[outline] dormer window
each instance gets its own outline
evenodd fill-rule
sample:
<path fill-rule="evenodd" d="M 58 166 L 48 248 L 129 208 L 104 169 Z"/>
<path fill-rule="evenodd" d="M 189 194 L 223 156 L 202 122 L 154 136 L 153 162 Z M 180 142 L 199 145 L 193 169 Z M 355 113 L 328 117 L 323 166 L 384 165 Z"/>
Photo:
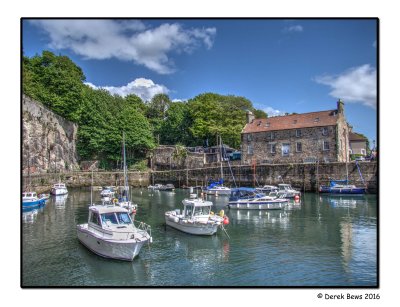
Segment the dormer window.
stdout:
<path fill-rule="evenodd" d="M 260 126 L 261 125 L 261 121 L 260 120 L 257 124 L 257 126 Z"/>
<path fill-rule="evenodd" d="M 267 122 L 265 126 L 265 127 L 269 128 L 270 126 L 270 122 Z"/>
<path fill-rule="evenodd" d="M 320 118 L 319 120 L 319 117 L 316 117 L 314 120 L 314 122 L 319 122 Z"/>

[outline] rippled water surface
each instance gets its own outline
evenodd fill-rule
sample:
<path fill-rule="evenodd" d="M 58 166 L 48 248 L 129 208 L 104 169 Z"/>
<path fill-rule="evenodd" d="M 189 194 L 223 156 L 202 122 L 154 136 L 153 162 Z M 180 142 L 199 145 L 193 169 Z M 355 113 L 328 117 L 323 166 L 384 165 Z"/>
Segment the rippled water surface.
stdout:
<path fill-rule="evenodd" d="M 77 239 L 75 225 L 87 221 L 90 189 L 71 189 L 67 197 L 52 197 L 43 209 L 22 214 L 22 286 L 29 286 L 179 286 L 326 286 L 377 286 L 377 208 L 376 195 L 357 197 L 331 197 L 308 193 L 302 196 L 301 205 L 293 205 L 284 210 L 264 211 L 226 210 L 227 197 L 209 198 L 214 204 L 214 212 L 224 209 L 230 220 L 227 230 L 230 238 L 220 231 L 213 237 L 202 237 L 185 234 L 164 225 L 164 211 L 182 207 L 181 200 L 189 195 L 189 191 L 179 189 L 175 192 L 149 191 L 145 189 L 133 189 L 133 198 L 139 205 L 136 219 L 152 225 L 153 244 L 143 246 L 138 258 L 131 262 L 127 262 L 104 259 L 90 252 Z M 95 192 L 95 198 L 99 200 L 99 192 Z"/>

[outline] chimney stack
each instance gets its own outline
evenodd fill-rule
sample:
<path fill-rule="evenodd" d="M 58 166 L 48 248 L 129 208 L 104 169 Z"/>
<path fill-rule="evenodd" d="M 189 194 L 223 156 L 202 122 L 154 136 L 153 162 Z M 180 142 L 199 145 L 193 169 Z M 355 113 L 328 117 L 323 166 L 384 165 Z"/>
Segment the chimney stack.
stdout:
<path fill-rule="evenodd" d="M 247 111 L 246 115 L 247 123 L 251 123 L 255 118 L 254 114 L 250 111 Z"/>
<path fill-rule="evenodd" d="M 338 114 L 343 114 L 344 116 L 344 104 L 342 100 L 340 98 L 337 102 L 337 108 Z"/>

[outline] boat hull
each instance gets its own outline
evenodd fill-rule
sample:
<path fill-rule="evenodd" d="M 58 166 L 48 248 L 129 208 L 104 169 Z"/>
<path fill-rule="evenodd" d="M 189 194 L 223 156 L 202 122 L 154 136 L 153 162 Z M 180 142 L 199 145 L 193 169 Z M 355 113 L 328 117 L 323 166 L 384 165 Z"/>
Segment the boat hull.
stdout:
<path fill-rule="evenodd" d="M 139 253 L 143 245 L 147 241 L 136 241 L 135 239 L 129 240 L 119 240 L 107 239 L 95 234 L 87 229 L 87 224 L 83 224 L 81 225 L 77 225 L 77 236 L 79 241 L 92 252 L 102 257 L 120 260 L 128 261 L 132 261 Z"/>
<path fill-rule="evenodd" d="M 46 199 L 36 199 L 38 200 L 27 201 L 23 201 L 22 204 L 22 208 L 27 210 L 37 208 L 45 204 L 46 203 Z"/>
<path fill-rule="evenodd" d="M 231 190 L 208 190 L 207 189 L 206 194 L 211 195 L 224 195 L 229 196 L 231 194 Z"/>
<path fill-rule="evenodd" d="M 66 189 L 56 189 L 52 188 L 50 193 L 53 195 L 64 195 L 68 193 L 68 190 Z"/>
<path fill-rule="evenodd" d="M 206 235 L 210 236 L 215 234 L 217 232 L 219 224 L 212 224 L 192 223 L 188 222 L 186 223 L 176 217 L 175 221 L 173 218 L 166 217 L 166 224 L 169 226 L 186 233 L 196 235 Z"/>
<path fill-rule="evenodd" d="M 366 189 L 364 188 L 354 187 L 356 188 L 334 188 L 327 186 L 321 186 L 319 192 L 321 193 L 325 193 L 333 195 L 357 195 L 362 195 L 366 193 Z"/>
<path fill-rule="evenodd" d="M 231 209 L 236 209 L 241 210 L 239 209 L 250 210 L 279 210 L 284 209 L 288 202 L 287 200 L 283 200 L 281 201 L 276 201 L 256 202 L 229 202 L 228 204 L 228 208 Z"/>

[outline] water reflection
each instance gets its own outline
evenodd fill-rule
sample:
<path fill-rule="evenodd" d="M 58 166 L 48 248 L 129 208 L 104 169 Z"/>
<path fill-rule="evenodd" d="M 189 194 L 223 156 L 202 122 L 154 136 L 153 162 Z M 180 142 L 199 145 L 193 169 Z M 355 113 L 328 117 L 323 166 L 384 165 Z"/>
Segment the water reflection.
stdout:
<path fill-rule="evenodd" d="M 54 196 L 53 200 L 55 208 L 58 209 L 65 209 L 66 202 L 68 197 L 68 194 L 64 194 L 66 195 L 60 195 Z"/>
<path fill-rule="evenodd" d="M 200 237 L 186 234 L 169 227 L 165 230 L 165 211 L 182 207 L 182 199 L 189 197 L 189 191 L 177 189 L 174 193 L 141 189 L 132 189 L 132 198 L 139 205 L 137 219 L 145 222 L 152 226 L 153 244 L 143 247 L 138 257 L 132 263 L 105 259 L 94 254 L 81 245 L 76 237 L 76 225 L 87 221 L 90 198 L 90 189 L 72 189 L 65 199 L 52 197 L 46 207 L 39 210 L 23 213 L 22 241 L 23 277 L 22 284 L 29 286 L 236 286 L 376 286 L 377 258 L 377 214 L 376 197 L 371 195 L 359 198 L 340 197 L 335 199 L 317 194 L 304 193 L 301 204 L 292 203 L 283 210 L 226 210 L 227 197 L 210 197 L 214 213 L 224 209 L 230 220 L 226 228 L 230 239 L 220 229 L 215 236 Z M 93 197 L 94 201 L 101 201 L 97 192 Z M 343 204 L 332 205 L 332 200 Z M 348 206 L 349 200 L 357 206 Z"/>
<path fill-rule="evenodd" d="M 243 222 L 250 223 L 256 225 L 274 225 L 281 228 L 285 229 L 289 227 L 291 211 L 281 210 L 230 210 L 228 216 L 234 220 L 234 222 L 243 223 Z"/>
<path fill-rule="evenodd" d="M 366 205 L 368 204 L 367 198 L 364 196 L 336 196 L 324 195 L 320 195 L 320 201 L 330 203 L 328 204 L 334 208 L 356 208 L 357 206 Z"/>
<path fill-rule="evenodd" d="M 39 213 L 44 211 L 44 209 L 45 205 L 42 206 L 38 208 L 30 209 L 26 210 L 25 208 L 22 213 L 22 222 L 25 223 L 30 223 L 32 224 L 36 222 L 37 218 Z"/>

